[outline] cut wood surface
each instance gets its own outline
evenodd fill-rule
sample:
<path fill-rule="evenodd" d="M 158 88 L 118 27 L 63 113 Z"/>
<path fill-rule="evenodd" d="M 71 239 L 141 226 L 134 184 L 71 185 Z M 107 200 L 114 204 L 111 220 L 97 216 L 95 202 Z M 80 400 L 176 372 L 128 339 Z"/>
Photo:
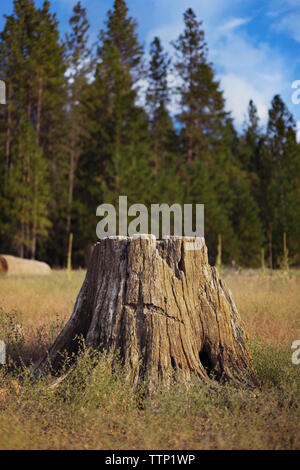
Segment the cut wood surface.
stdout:
<path fill-rule="evenodd" d="M 207 250 L 203 239 L 197 240 L 199 249 L 190 251 L 191 243 L 196 239 L 171 237 L 157 242 L 154 237 L 148 235 L 135 237 L 110 237 L 99 242 L 93 247 L 85 280 L 77 298 L 72 316 L 50 349 L 49 354 L 36 365 L 37 370 L 42 371 L 49 360 L 55 370 L 59 369 L 61 362 L 61 353 L 66 351 L 70 354 L 77 351 L 76 336 L 82 335 L 87 347 L 119 354 L 132 371 L 136 383 L 146 378 L 153 382 L 169 380 L 171 371 L 181 371 L 187 379 L 195 375 L 201 380 L 207 380 L 213 377 L 219 380 L 247 381 L 252 384 L 251 363 L 240 318 L 230 291 L 219 277 L 216 269 L 208 264 Z"/>
<path fill-rule="evenodd" d="M 41 275 L 48 274 L 52 271 L 49 265 L 43 262 L 15 257 L 14 256 L 1 254 L 0 257 L 0 273 L 8 275 Z"/>

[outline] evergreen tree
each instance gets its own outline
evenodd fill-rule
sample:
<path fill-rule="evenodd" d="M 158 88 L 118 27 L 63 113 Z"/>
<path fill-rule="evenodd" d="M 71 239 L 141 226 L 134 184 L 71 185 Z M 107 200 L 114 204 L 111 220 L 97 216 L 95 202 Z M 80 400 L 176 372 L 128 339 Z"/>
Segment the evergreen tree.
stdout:
<path fill-rule="evenodd" d="M 43 151 L 49 167 L 52 198 L 50 206 L 52 225 L 55 229 L 48 240 L 47 255 L 53 259 L 57 257 L 56 264 L 60 263 L 62 252 L 61 233 L 65 234 L 65 225 L 62 221 L 67 208 L 66 180 L 67 176 L 66 159 L 67 154 L 64 149 L 65 129 L 65 107 L 66 103 L 63 48 L 59 38 L 58 25 L 55 14 L 50 13 L 50 4 L 45 0 L 41 8 L 36 8 L 32 0 L 14 0 L 14 10 L 12 15 L 6 17 L 6 23 L 0 39 L 0 72 L 6 82 L 8 90 L 8 103 L 0 127 L 2 131 L 2 142 L 5 146 L 5 164 L 6 172 L 14 165 L 12 149 L 12 143 L 16 135 L 21 119 L 25 113 L 35 129 L 38 137 L 38 141 Z"/>
<path fill-rule="evenodd" d="M 108 97 L 108 109 L 105 118 L 108 122 L 108 126 L 105 126 L 108 132 L 109 140 L 108 145 L 105 145 L 108 155 L 105 167 L 106 176 L 103 187 L 108 198 L 116 201 L 120 193 L 129 189 L 133 177 L 135 182 L 132 188 L 133 192 L 132 197 L 135 198 L 134 194 L 139 194 L 137 182 L 138 178 L 137 167 L 141 173 L 139 179 L 143 179 L 143 167 L 147 162 L 142 161 L 146 150 L 144 143 L 147 138 L 147 119 L 144 111 L 136 106 L 137 91 L 134 85 L 140 77 L 142 60 L 142 49 L 138 42 L 136 30 L 136 23 L 128 14 L 128 9 L 124 0 L 115 0 L 113 10 L 108 12 L 108 18 L 106 23 L 107 29 L 100 32 L 99 63 L 97 73 L 98 85 Z M 131 168 L 134 172 L 131 176 Z"/>
<path fill-rule="evenodd" d="M 170 60 L 167 53 L 164 52 L 159 38 L 155 37 L 150 46 L 150 62 L 148 70 L 148 87 L 146 95 L 146 102 L 150 117 L 150 131 L 151 135 L 155 183 L 154 190 L 154 197 L 157 202 L 162 201 L 171 203 L 181 201 L 183 196 L 179 178 L 180 170 L 179 166 L 180 162 L 179 155 L 179 141 L 175 131 L 172 119 L 168 111 L 167 107 L 170 101 L 170 91 L 168 85 L 168 75 Z"/>
<path fill-rule="evenodd" d="M 38 144 L 37 134 L 27 116 L 23 115 L 18 126 L 18 131 L 14 141 L 12 151 L 14 159 L 14 164 L 9 170 L 5 185 L 6 202 L 5 206 L 7 217 L 6 231 L 12 239 L 14 247 L 18 250 L 19 256 L 35 258 L 36 254 L 37 244 L 41 239 L 47 236 L 48 230 L 51 224 L 48 217 L 48 206 L 50 198 L 50 193 L 48 181 L 49 175 L 47 163 L 44 156 L 41 148 Z"/>
<path fill-rule="evenodd" d="M 5 15 L 6 21 L 4 29 L 0 35 L 0 76 L 5 82 L 6 86 L 7 102 L 6 106 L 1 106 L 0 112 L 1 116 L 0 128 L 1 148 L 3 149 L 1 163 L 5 171 L 8 171 L 11 164 L 11 143 L 15 128 L 15 118 L 16 108 L 15 99 L 18 89 L 18 78 L 21 71 L 16 58 L 18 47 L 18 40 L 19 32 L 17 23 L 13 16 L 6 17 Z M 14 100 L 12 99 L 14 95 Z"/>
<path fill-rule="evenodd" d="M 247 118 L 244 125 L 243 133 L 240 138 L 237 151 L 239 159 L 240 166 L 249 174 L 249 182 L 251 185 L 251 177 L 255 178 L 255 174 L 257 170 L 258 156 L 258 151 L 260 140 L 263 136 L 261 128 L 260 128 L 258 112 L 253 100 L 249 101 L 248 109 Z"/>
<path fill-rule="evenodd" d="M 176 52 L 175 70 L 180 80 L 180 84 L 177 89 L 180 96 L 180 111 L 178 118 L 181 124 L 181 150 L 185 158 L 183 181 L 185 188 L 185 201 L 199 203 L 208 200 L 214 201 L 215 210 L 205 210 L 205 232 L 210 253 L 215 253 L 215 246 L 217 242 L 217 233 L 208 233 L 216 226 L 222 227 L 222 234 L 224 242 L 224 260 L 228 261 L 230 256 L 238 257 L 239 247 L 238 234 L 234 233 L 231 225 L 230 216 L 234 202 L 234 194 L 229 183 L 230 169 L 233 163 L 232 157 L 228 115 L 225 111 L 223 95 L 215 78 L 213 69 L 207 58 L 208 53 L 201 22 L 197 20 L 196 16 L 192 9 L 188 9 L 184 14 L 185 30 L 173 44 Z M 209 178 L 209 190 L 215 194 L 208 195 L 207 190 L 203 196 L 200 187 Z M 218 220 L 211 220 L 217 216 Z"/>
<path fill-rule="evenodd" d="M 37 11 L 38 25 L 36 34 L 39 45 L 34 51 L 34 62 L 41 65 L 37 68 L 36 79 L 35 113 L 32 119 L 39 137 L 39 141 L 49 165 L 52 196 L 50 207 L 50 215 L 52 226 L 50 230 L 45 255 L 51 260 L 52 264 L 60 266 L 65 263 L 66 243 L 66 223 L 68 208 L 68 162 L 66 117 L 67 91 L 65 74 L 66 66 L 64 53 L 65 47 L 60 39 L 56 15 L 50 12 L 50 5 L 48 1 L 44 1 L 42 8 Z"/>
<path fill-rule="evenodd" d="M 230 182 L 234 195 L 234 201 L 230 217 L 234 233 L 238 235 L 240 243 L 238 253 L 237 251 L 235 261 L 242 265 L 252 267 L 258 267 L 260 264 L 260 260 L 261 248 L 264 242 L 264 236 L 262 224 L 259 217 L 259 209 L 245 178 L 243 173 L 237 167 L 232 167 L 232 172 Z"/>
<path fill-rule="evenodd" d="M 128 14 L 126 3 L 122 0 L 115 0 L 113 10 L 109 10 L 105 30 L 100 30 L 97 63 L 94 81 L 87 87 L 85 98 L 86 121 L 88 125 L 88 137 L 85 143 L 85 151 L 80 160 L 80 176 L 81 184 L 78 188 L 78 199 L 88 201 L 88 208 L 81 204 L 81 220 L 88 229 L 86 233 L 90 244 L 94 239 L 97 220 L 95 214 L 97 206 L 103 201 L 112 203 L 117 206 L 119 195 L 128 195 L 128 202 L 151 202 L 151 193 L 153 182 L 151 165 L 151 146 L 148 121 L 145 111 L 136 104 L 137 94 L 136 80 L 140 77 L 142 60 L 142 49 L 138 42 L 136 30 L 136 23 Z"/>
<path fill-rule="evenodd" d="M 291 114 L 279 95 L 275 95 L 272 101 L 269 116 L 267 131 L 269 151 L 266 163 L 268 174 L 268 184 L 266 188 L 268 196 L 267 202 L 268 214 L 266 221 L 268 235 L 270 266 L 279 265 L 282 254 L 282 241 L 283 233 L 286 232 L 293 252 L 299 252 L 300 201 L 299 196 L 300 164 L 300 156 L 299 145 L 296 139 L 296 125 Z"/>
<path fill-rule="evenodd" d="M 175 63 L 175 69 L 181 82 L 178 89 L 180 95 L 181 111 L 178 117 L 183 126 L 182 133 L 186 158 L 188 162 L 198 157 L 201 153 L 205 152 L 208 158 L 207 148 L 214 152 L 222 147 L 226 122 L 227 114 L 224 109 L 224 99 L 222 93 L 219 88 L 219 82 L 215 79 L 212 65 L 208 62 L 207 55 L 208 52 L 204 37 L 204 32 L 202 29 L 202 22 L 197 20 L 196 16 L 192 9 L 188 9 L 184 14 L 185 30 L 173 44 L 175 48 L 177 60 Z"/>
<path fill-rule="evenodd" d="M 232 219 L 235 229 L 240 234 L 242 242 L 241 247 L 241 263 L 250 266 L 259 266 L 260 250 L 266 240 L 263 220 L 265 216 L 264 191 L 265 178 L 264 169 L 262 165 L 262 156 L 267 150 L 264 137 L 260 126 L 258 113 L 254 102 L 250 100 L 248 108 L 248 116 L 245 123 L 244 132 L 238 141 L 234 151 L 237 167 L 234 171 L 232 178 L 232 187 L 234 188 L 236 197 Z"/>
<path fill-rule="evenodd" d="M 170 64 L 170 60 L 167 53 L 164 52 L 159 38 L 155 36 L 150 46 L 150 61 L 148 73 L 147 105 L 150 113 L 152 126 L 153 126 L 157 117 L 156 115 L 160 107 L 166 108 L 170 100 L 168 84 L 168 69 Z"/>
<path fill-rule="evenodd" d="M 131 80 L 132 83 L 136 83 L 141 77 L 143 71 L 142 66 L 142 61 L 143 49 L 138 40 L 137 29 L 137 22 L 132 17 L 128 15 L 128 8 L 125 0 L 114 0 L 113 10 L 108 10 L 106 24 L 106 30 L 101 30 L 99 37 L 101 44 L 99 48 L 99 56 L 104 57 L 108 53 L 112 46 L 115 48 L 118 53 L 118 60 L 128 72 L 130 70 Z"/>
<path fill-rule="evenodd" d="M 117 205 L 119 195 L 128 195 L 128 203 L 141 202 L 147 205 L 155 203 L 205 203 L 205 233 L 211 264 L 216 260 L 218 235 L 222 235 L 223 246 L 222 261 L 227 263 L 234 259 L 239 263 L 251 266 L 258 265 L 261 245 L 268 243 L 270 267 L 281 266 L 283 233 L 286 233 L 290 259 L 299 263 L 300 243 L 300 146 L 297 142 L 295 121 L 279 95 L 273 98 L 266 132 L 262 132 L 256 107 L 251 99 L 248 109 L 248 116 L 242 136 L 238 136 L 229 113 L 225 109 L 223 94 L 210 62 L 202 24 L 190 8 L 184 14 L 184 30 L 173 44 L 176 55 L 172 72 L 178 75 L 176 92 L 179 99 L 180 111 L 174 122 L 169 111 L 171 91 L 168 85 L 171 60 L 156 36 L 150 46 L 150 60 L 147 70 L 148 84 L 145 107 L 138 105 L 140 80 L 145 77 L 143 49 L 138 40 L 136 21 L 130 16 L 125 0 L 115 0 L 107 15 L 104 29 L 100 31 L 95 62 L 88 44 L 88 23 L 85 10 L 79 1 L 75 6 L 70 21 L 70 31 L 64 43 L 60 39 L 57 19 L 47 0 L 38 8 L 32 0 L 14 0 L 14 12 L 5 18 L 5 24 L 0 36 L 0 78 L 6 82 L 7 105 L 0 108 L 0 251 L 15 252 L 27 257 L 42 257 L 53 265 L 64 266 L 68 236 L 71 231 L 75 232 L 75 264 L 82 265 L 95 238 L 96 207 L 104 201 Z"/>
<path fill-rule="evenodd" d="M 71 218 L 72 212 L 74 187 L 76 178 L 76 173 L 78 162 L 82 148 L 82 140 L 86 135 L 86 129 L 82 103 L 83 92 L 87 84 L 87 78 L 92 69 L 93 65 L 91 54 L 91 50 L 88 46 L 88 36 L 89 24 L 86 15 L 86 9 L 82 7 L 80 1 L 73 7 L 73 15 L 70 20 L 71 33 L 66 36 L 66 58 L 68 66 L 68 112 L 67 116 L 68 128 L 68 151 L 69 155 L 68 198 L 67 225 L 67 236 L 69 236 L 71 229 Z"/>

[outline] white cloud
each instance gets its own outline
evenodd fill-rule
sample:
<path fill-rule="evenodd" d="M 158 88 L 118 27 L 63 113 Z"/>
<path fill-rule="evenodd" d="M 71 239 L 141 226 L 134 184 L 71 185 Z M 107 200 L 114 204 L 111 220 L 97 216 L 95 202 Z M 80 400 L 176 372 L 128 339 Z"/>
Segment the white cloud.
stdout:
<path fill-rule="evenodd" d="M 240 130 L 244 120 L 250 98 L 255 102 L 262 124 L 266 124 L 271 100 L 274 94 L 281 94 L 288 104 L 290 97 L 290 85 L 295 80 L 294 73 L 295 62 L 291 63 L 288 58 L 275 48 L 270 40 L 264 41 L 262 34 L 249 36 L 246 27 L 249 23 L 256 21 L 256 16 L 268 12 L 282 11 L 283 6 L 285 12 L 296 6 L 300 6 L 300 0 L 269 0 L 269 3 L 259 10 L 247 8 L 246 15 L 240 13 L 245 11 L 245 2 L 239 0 L 199 2 L 198 0 L 163 0 L 164 7 L 170 6 L 169 18 L 165 21 L 158 21 L 159 26 L 148 34 L 148 43 L 156 35 L 160 37 L 165 48 L 173 55 L 173 49 L 170 45 L 170 41 L 176 39 L 183 29 L 183 23 L 182 16 L 178 18 L 178 12 L 184 12 L 187 7 L 192 7 L 197 15 L 198 19 L 202 19 L 209 50 L 209 59 L 213 64 L 225 96 L 227 109 L 231 112 L 236 124 Z M 280 16 L 269 21 L 279 23 Z M 300 35 L 297 28 L 294 34 Z M 154 2 L 158 7 L 158 0 Z"/>
<path fill-rule="evenodd" d="M 263 124 L 267 123 L 268 111 L 268 106 L 264 92 L 257 89 L 247 80 L 243 77 L 230 73 L 222 76 L 222 84 L 224 88 L 224 95 L 226 99 L 227 108 L 232 110 L 233 119 L 241 126 L 245 120 L 246 116 L 246 113 L 250 99 L 252 99 L 257 107 L 258 113 Z"/>
<path fill-rule="evenodd" d="M 199 2 L 199 0 L 153 0 L 153 16 L 155 24 L 159 25 L 148 33 L 146 40 L 148 44 L 155 36 L 159 36 L 164 44 L 165 48 L 170 50 L 170 41 L 176 39 L 183 29 L 183 14 L 188 8 L 192 8 L 199 20 L 203 21 L 205 30 L 206 31 L 213 29 L 215 24 L 222 22 L 226 15 L 226 11 L 230 10 L 235 6 L 242 4 L 244 0 L 212 0 Z"/>
<path fill-rule="evenodd" d="M 292 81 L 285 63 L 284 58 L 278 56 L 276 52 L 266 43 L 253 44 L 249 36 L 245 32 L 241 33 L 237 31 L 229 31 L 225 38 L 216 36 L 215 35 L 211 56 L 214 62 L 220 70 L 219 74 L 221 83 L 227 103 L 227 107 L 232 113 L 238 127 L 242 126 L 249 101 L 251 98 L 255 102 L 262 124 L 266 124 L 270 102 L 274 94 L 279 93 L 286 88 Z"/>
<path fill-rule="evenodd" d="M 273 29 L 278 32 L 287 34 L 291 37 L 298 42 L 300 42 L 300 31 L 299 27 L 300 21 L 300 11 L 296 13 L 295 12 L 286 14 L 286 15 L 280 17 L 280 19 L 273 24 Z"/>
<path fill-rule="evenodd" d="M 234 18 L 229 20 L 219 28 L 219 32 L 226 32 L 231 31 L 243 25 L 247 24 L 250 20 L 249 18 Z"/>
<path fill-rule="evenodd" d="M 300 32 L 299 28 L 300 18 L 300 4 L 299 0 L 271 0 L 268 7 L 267 14 L 270 18 L 273 18 L 272 29 L 277 32 L 285 34 L 297 41 L 300 42 Z"/>

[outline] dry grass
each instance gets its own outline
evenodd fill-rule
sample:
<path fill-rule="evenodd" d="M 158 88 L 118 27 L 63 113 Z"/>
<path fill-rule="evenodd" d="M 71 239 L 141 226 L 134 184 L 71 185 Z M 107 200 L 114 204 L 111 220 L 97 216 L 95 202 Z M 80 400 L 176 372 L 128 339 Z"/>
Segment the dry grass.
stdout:
<path fill-rule="evenodd" d="M 227 449 L 300 449 L 300 413 L 299 404 L 300 392 L 299 367 L 291 363 L 291 343 L 296 339 L 300 339 L 299 323 L 300 315 L 300 273 L 295 272 L 289 279 L 277 274 L 268 279 L 255 272 L 246 272 L 239 275 L 225 275 L 226 282 L 230 287 L 247 329 L 255 368 L 262 387 L 253 392 L 246 389 L 235 390 L 229 385 L 213 392 L 209 391 L 195 382 L 188 387 L 179 381 L 172 389 L 161 389 L 153 396 L 145 398 L 142 390 L 135 393 L 124 379 L 121 367 L 113 376 L 107 363 L 101 356 L 97 360 L 97 366 L 91 369 L 91 359 L 83 359 L 74 376 L 54 392 L 47 386 L 50 377 L 40 381 L 34 380 L 27 368 L 21 366 L 16 370 L 4 368 L 0 369 L 0 449 Z M 83 280 L 84 271 L 74 272 L 70 282 L 67 278 L 67 273 L 60 271 L 46 277 L 10 278 L 0 277 L 0 338 L 8 341 L 10 360 L 20 364 L 19 357 L 27 364 L 38 356 L 52 341 L 70 315 L 75 299 Z"/>
<path fill-rule="evenodd" d="M 246 324 L 247 329 L 250 339 L 258 338 L 266 344 L 276 346 L 286 346 L 290 347 L 292 341 L 300 337 L 300 271 L 295 271 L 288 277 L 279 272 L 274 272 L 272 276 L 263 276 L 253 271 L 247 271 L 243 274 L 225 276 L 225 280 L 232 292 L 241 316 Z"/>
<path fill-rule="evenodd" d="M 7 319 L 8 328 L 13 328 L 12 324 L 17 325 L 17 333 L 19 336 L 17 343 L 22 344 L 22 356 L 27 362 L 29 359 L 36 360 L 54 340 L 57 334 L 68 319 L 72 312 L 75 300 L 83 281 L 85 275 L 85 271 L 73 271 L 71 281 L 69 281 L 65 271 L 53 271 L 49 276 L 8 276 L 0 275 L 0 323 L 2 311 L 2 318 L 10 314 L 10 323 Z"/>
<path fill-rule="evenodd" d="M 70 316 L 75 300 L 83 281 L 85 275 L 85 271 L 73 271 L 71 281 L 68 281 L 67 275 L 65 271 L 53 271 L 48 277 L 40 276 L 13 276 L 7 277 L 0 275 L 0 306 L 7 311 L 18 310 L 22 312 L 23 320 L 25 324 L 34 324 L 38 326 L 36 322 L 41 323 L 48 322 L 49 318 L 54 316 L 58 313 L 66 318 Z"/>

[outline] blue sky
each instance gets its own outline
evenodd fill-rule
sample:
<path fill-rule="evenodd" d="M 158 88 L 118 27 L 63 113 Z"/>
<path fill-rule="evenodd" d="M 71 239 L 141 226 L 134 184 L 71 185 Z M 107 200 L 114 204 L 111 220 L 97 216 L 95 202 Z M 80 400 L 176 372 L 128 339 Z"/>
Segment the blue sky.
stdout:
<path fill-rule="evenodd" d="M 236 125 L 240 129 L 244 120 L 249 99 L 253 99 L 257 106 L 262 124 L 266 123 L 270 102 L 274 94 L 279 93 L 283 98 L 296 119 L 300 131 L 300 105 L 292 104 L 292 83 L 296 80 L 300 80 L 300 0 L 127 0 L 131 15 L 137 19 L 139 36 L 147 52 L 152 39 L 156 34 L 160 37 L 166 49 L 172 54 L 170 41 L 176 39 L 183 28 L 183 12 L 189 7 L 193 8 L 199 19 L 203 20 L 203 24 L 209 49 L 209 57 L 213 64 L 225 96 L 227 109 L 231 111 Z M 113 6 L 113 0 L 82 0 L 82 4 L 87 8 L 88 16 L 91 26 L 90 36 L 92 41 L 96 39 L 99 29 L 103 26 L 107 10 Z M 78 0 L 51 0 L 52 10 L 56 12 L 62 33 L 66 31 L 73 6 Z M 7 0 L 0 5 L 0 29 L 4 24 L 3 14 L 11 14 L 13 7 L 13 0 Z M 36 5 L 41 5 L 42 1 L 36 0 Z"/>

